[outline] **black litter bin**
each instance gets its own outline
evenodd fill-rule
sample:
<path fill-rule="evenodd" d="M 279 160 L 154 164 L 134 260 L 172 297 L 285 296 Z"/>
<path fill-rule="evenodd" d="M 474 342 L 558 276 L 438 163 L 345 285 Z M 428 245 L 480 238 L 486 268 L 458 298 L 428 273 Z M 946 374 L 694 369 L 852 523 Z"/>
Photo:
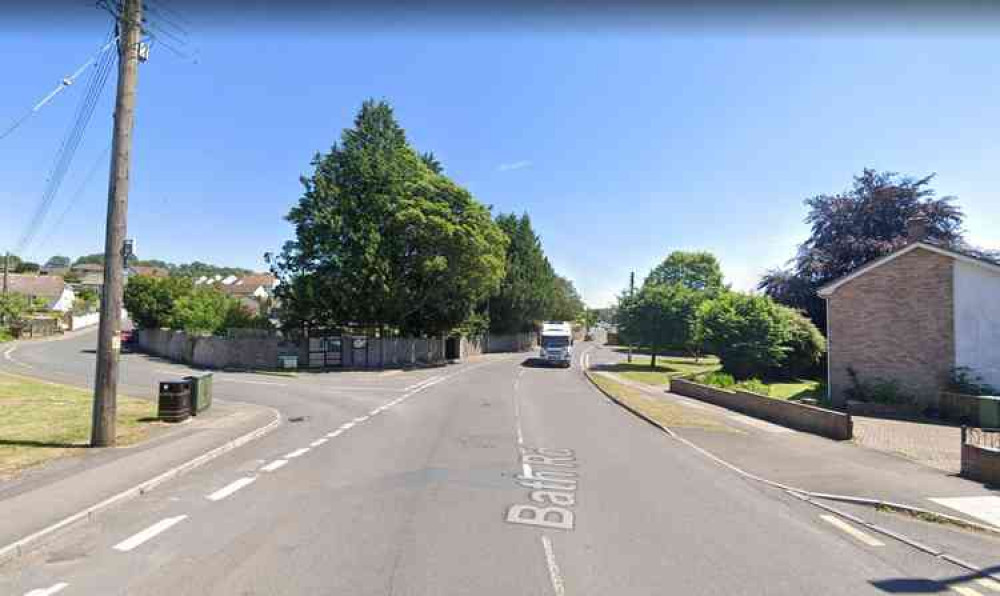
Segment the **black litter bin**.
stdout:
<path fill-rule="evenodd" d="M 188 381 L 169 381 L 159 383 L 158 418 L 167 422 L 181 422 L 187 420 L 190 415 L 190 401 L 191 389 Z"/>

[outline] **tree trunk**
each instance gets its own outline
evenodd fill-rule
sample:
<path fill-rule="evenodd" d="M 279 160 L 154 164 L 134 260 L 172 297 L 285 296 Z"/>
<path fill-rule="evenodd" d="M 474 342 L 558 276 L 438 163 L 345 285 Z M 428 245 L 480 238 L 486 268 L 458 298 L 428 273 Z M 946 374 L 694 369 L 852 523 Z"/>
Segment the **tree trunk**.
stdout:
<path fill-rule="evenodd" d="M 651 365 L 650 363 L 651 368 L 655 368 L 656 366 L 656 358 L 657 352 L 655 349 L 651 351 Z"/>

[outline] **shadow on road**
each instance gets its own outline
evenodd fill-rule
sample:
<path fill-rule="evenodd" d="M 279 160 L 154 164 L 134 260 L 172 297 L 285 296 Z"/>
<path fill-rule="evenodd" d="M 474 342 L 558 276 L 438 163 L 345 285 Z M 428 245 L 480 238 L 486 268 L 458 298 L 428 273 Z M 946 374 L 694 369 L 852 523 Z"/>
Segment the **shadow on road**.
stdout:
<path fill-rule="evenodd" d="M 1000 573 L 1000 566 L 994 566 L 982 569 L 980 573 L 974 573 L 935 580 L 915 578 L 895 578 L 869 582 L 875 587 L 889 593 L 926 594 L 950 593 L 949 586 L 966 583 L 978 580 L 992 580 L 991 574 Z"/>

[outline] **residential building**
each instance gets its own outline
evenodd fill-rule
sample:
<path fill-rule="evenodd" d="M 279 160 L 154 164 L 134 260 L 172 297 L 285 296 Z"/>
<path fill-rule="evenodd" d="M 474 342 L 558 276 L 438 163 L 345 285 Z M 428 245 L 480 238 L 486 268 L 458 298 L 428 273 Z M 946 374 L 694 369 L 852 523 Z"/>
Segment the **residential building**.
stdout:
<path fill-rule="evenodd" d="M 989 384 L 1000 387 L 1000 266 L 992 262 L 923 240 L 920 229 L 911 229 L 910 237 L 916 239 L 893 253 L 876 260 L 821 288 L 818 294 L 826 300 L 829 353 L 828 362 L 828 387 L 834 404 L 844 404 L 847 390 L 853 386 L 852 371 L 860 382 L 890 381 L 925 406 L 936 406 L 939 394 L 956 367 L 966 367 Z"/>
<path fill-rule="evenodd" d="M 269 273 L 253 274 L 240 277 L 231 276 L 232 280 L 228 277 L 216 283 L 216 287 L 225 293 L 237 299 L 254 312 L 258 312 L 262 302 L 270 301 L 273 296 L 273 291 L 277 284 L 277 279 Z"/>
<path fill-rule="evenodd" d="M 37 300 L 44 301 L 46 309 L 61 312 L 66 312 L 72 309 L 75 298 L 74 288 L 64 282 L 63 277 L 51 275 L 40 275 L 8 274 L 8 292 L 24 296 L 33 302 Z"/>

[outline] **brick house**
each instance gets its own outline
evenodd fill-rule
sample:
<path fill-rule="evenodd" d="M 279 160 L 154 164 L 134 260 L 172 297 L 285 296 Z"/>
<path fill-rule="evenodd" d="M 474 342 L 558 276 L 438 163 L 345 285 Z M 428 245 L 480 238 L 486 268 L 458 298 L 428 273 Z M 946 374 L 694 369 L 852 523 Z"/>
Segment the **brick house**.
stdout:
<path fill-rule="evenodd" d="M 861 381 L 895 380 L 903 392 L 912 396 L 922 405 L 934 406 L 954 367 L 967 367 L 989 384 L 1000 387 L 1000 266 L 933 243 L 917 240 L 821 288 L 818 293 L 826 301 L 828 336 L 828 387 L 833 404 L 844 404 L 846 390 L 853 385 L 848 369 L 853 369 Z M 911 231 L 911 238 L 923 238 Z"/>

